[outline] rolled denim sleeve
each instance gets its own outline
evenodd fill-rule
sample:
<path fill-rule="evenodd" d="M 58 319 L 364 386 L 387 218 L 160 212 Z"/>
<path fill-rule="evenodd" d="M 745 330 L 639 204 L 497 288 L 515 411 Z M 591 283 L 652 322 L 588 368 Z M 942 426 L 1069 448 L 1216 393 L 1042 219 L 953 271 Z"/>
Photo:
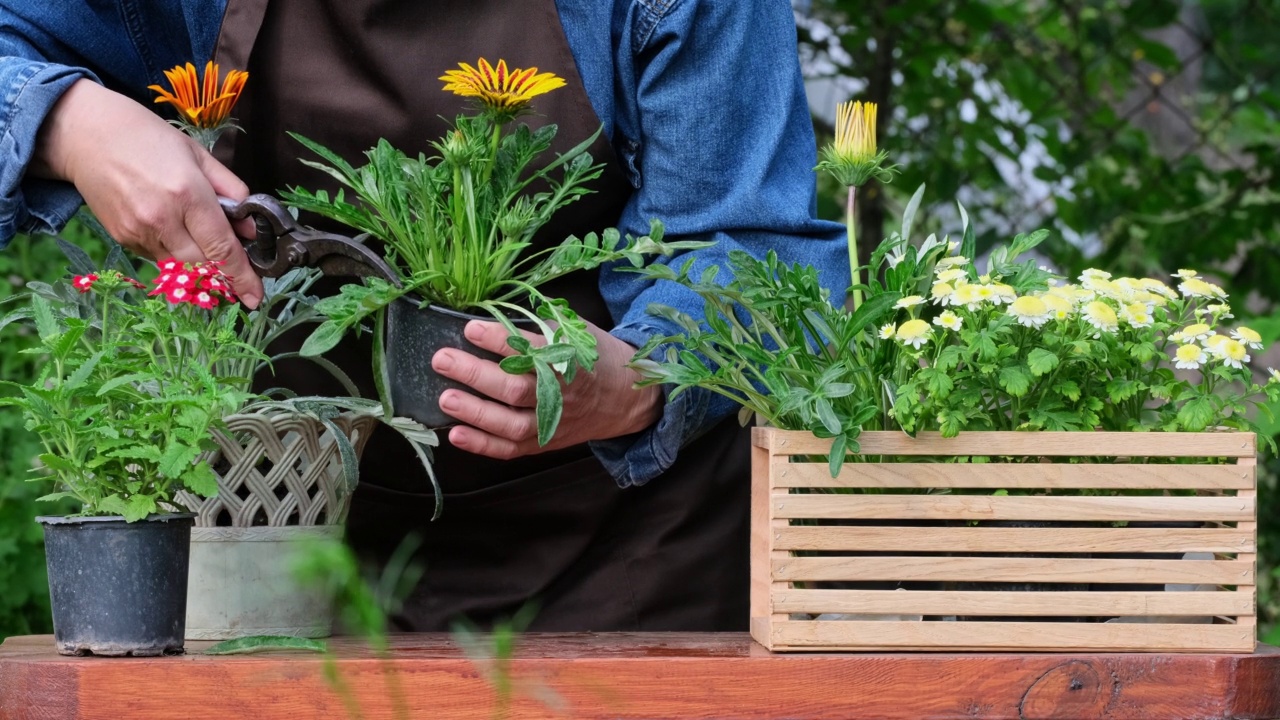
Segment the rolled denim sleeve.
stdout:
<path fill-rule="evenodd" d="M 635 190 L 619 224 L 633 235 L 647 232 L 650 217 L 664 221 L 668 239 L 712 239 L 714 246 L 693 252 L 695 277 L 704 267 L 719 266 L 719 279 L 728 282 L 727 254 L 742 249 L 760 258 L 772 248 L 786 261 L 813 264 L 834 298 L 842 297 L 849 274 L 842 227 L 816 219 L 815 140 L 799 69 L 794 20 L 787 0 L 634 0 L 617 35 L 634 52 L 618 59 L 615 143 Z M 668 402 L 659 423 L 636 435 L 591 443 L 595 454 L 622 486 L 643 484 L 671 467 L 683 446 L 737 409 L 732 400 L 695 388 Z M 668 305 L 697 318 L 704 314 L 703 302 L 689 290 L 669 282 L 651 283 L 627 272 L 601 274 L 601 291 L 614 314 L 616 336 L 638 347 L 655 335 L 675 334 L 678 328 L 646 312 L 651 303 Z M 687 253 L 660 261 L 679 264 L 689 259 Z"/>
<path fill-rule="evenodd" d="M 0 247 L 6 246 L 17 233 L 50 233 L 58 231 L 81 206 L 81 197 L 71 184 L 27 176 L 27 169 L 33 157 L 38 133 L 51 108 L 71 85 L 82 78 L 98 80 L 89 70 L 13 56 L 0 57 L 0 86 L 4 91 L 4 101 L 0 109 Z"/>

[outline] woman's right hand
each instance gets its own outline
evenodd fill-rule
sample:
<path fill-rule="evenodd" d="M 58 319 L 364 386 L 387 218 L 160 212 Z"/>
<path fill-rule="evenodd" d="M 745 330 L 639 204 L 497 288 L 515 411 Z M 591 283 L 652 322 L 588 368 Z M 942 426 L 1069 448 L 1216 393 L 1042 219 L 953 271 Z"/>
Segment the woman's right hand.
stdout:
<path fill-rule="evenodd" d="M 242 201 L 249 193 L 244 183 L 193 140 L 133 100 L 88 80 L 79 80 L 61 97 L 43 122 L 30 172 L 35 175 L 72 182 L 108 232 L 127 248 L 152 259 L 173 257 L 186 262 L 223 261 L 223 271 L 233 279 L 233 288 L 248 307 L 256 307 L 263 295 L 262 285 L 218 202 L 219 195 Z"/>

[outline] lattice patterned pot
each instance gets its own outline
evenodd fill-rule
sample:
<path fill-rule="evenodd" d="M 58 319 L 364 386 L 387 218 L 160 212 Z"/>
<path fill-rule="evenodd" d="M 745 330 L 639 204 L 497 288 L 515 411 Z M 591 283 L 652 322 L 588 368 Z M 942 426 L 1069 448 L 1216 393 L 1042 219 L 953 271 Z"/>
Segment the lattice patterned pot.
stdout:
<path fill-rule="evenodd" d="M 311 418 L 282 414 L 241 414 L 226 418 L 229 432 L 214 433 L 219 449 L 207 458 L 219 479 L 219 494 L 206 500 L 181 492 L 177 498 L 198 515 L 192 533 L 186 638 L 192 640 L 228 639 L 253 635 L 286 635 L 300 637 L 325 637 L 331 633 L 332 610 L 323 596 L 296 583 L 290 570 L 297 552 L 310 541 L 339 539 L 351 494 L 342 473 L 342 461 L 337 443 L 323 424 Z M 342 415 L 334 420 L 359 455 L 378 420 L 374 417 Z"/>

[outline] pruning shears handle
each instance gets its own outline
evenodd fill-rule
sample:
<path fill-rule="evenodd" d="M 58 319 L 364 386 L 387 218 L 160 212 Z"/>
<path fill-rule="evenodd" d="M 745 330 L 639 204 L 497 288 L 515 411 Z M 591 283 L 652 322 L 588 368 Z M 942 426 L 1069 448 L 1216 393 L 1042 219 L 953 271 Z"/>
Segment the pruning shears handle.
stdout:
<path fill-rule="evenodd" d="M 325 275 L 355 277 L 378 277 L 400 287 L 400 282 L 396 274 L 383 259 L 357 239 L 320 231 L 300 225 L 275 197 L 267 194 L 254 194 L 239 202 L 219 196 L 219 202 L 228 218 L 234 220 L 251 217 L 255 224 L 255 238 L 241 240 L 252 267 L 261 277 L 278 278 L 296 267 L 310 267 L 320 269 Z"/>

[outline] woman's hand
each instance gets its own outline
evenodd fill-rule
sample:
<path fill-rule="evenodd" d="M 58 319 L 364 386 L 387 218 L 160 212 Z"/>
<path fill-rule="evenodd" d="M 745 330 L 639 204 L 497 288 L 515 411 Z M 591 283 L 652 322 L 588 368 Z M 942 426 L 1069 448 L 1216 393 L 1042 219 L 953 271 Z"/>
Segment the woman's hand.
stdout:
<path fill-rule="evenodd" d="M 657 422 L 662 413 L 663 395 L 659 387 L 633 388 L 640 375 L 626 366 L 637 349 L 588 323 L 588 328 L 596 338 L 599 357 L 593 373 L 579 373 L 571 383 L 563 385 L 563 414 L 555 435 L 546 446 L 538 446 L 535 407 L 535 382 L 533 374 L 513 375 L 505 372 L 494 362 L 482 359 L 458 349 L 441 349 L 432 357 L 432 366 L 440 374 L 474 388 L 476 394 L 447 389 L 440 397 L 440 409 L 465 424 L 449 429 L 449 441 L 455 447 L 484 456 L 507 459 L 575 445 L 590 440 L 606 439 L 638 432 Z M 506 344 L 507 330 L 497 322 L 470 321 L 465 328 L 465 337 L 478 347 L 507 357 L 515 352 Z M 525 332 L 532 342 L 541 343 L 541 336 Z"/>
<path fill-rule="evenodd" d="M 236 292 L 249 307 L 256 307 L 263 294 L 262 285 L 216 198 L 219 194 L 240 201 L 248 195 L 248 188 L 199 144 L 133 100 L 86 80 L 79 80 L 58 100 L 43 123 L 31 172 L 39 176 L 71 181 L 108 232 L 127 249 L 154 259 L 173 257 L 186 262 L 221 260 Z"/>

